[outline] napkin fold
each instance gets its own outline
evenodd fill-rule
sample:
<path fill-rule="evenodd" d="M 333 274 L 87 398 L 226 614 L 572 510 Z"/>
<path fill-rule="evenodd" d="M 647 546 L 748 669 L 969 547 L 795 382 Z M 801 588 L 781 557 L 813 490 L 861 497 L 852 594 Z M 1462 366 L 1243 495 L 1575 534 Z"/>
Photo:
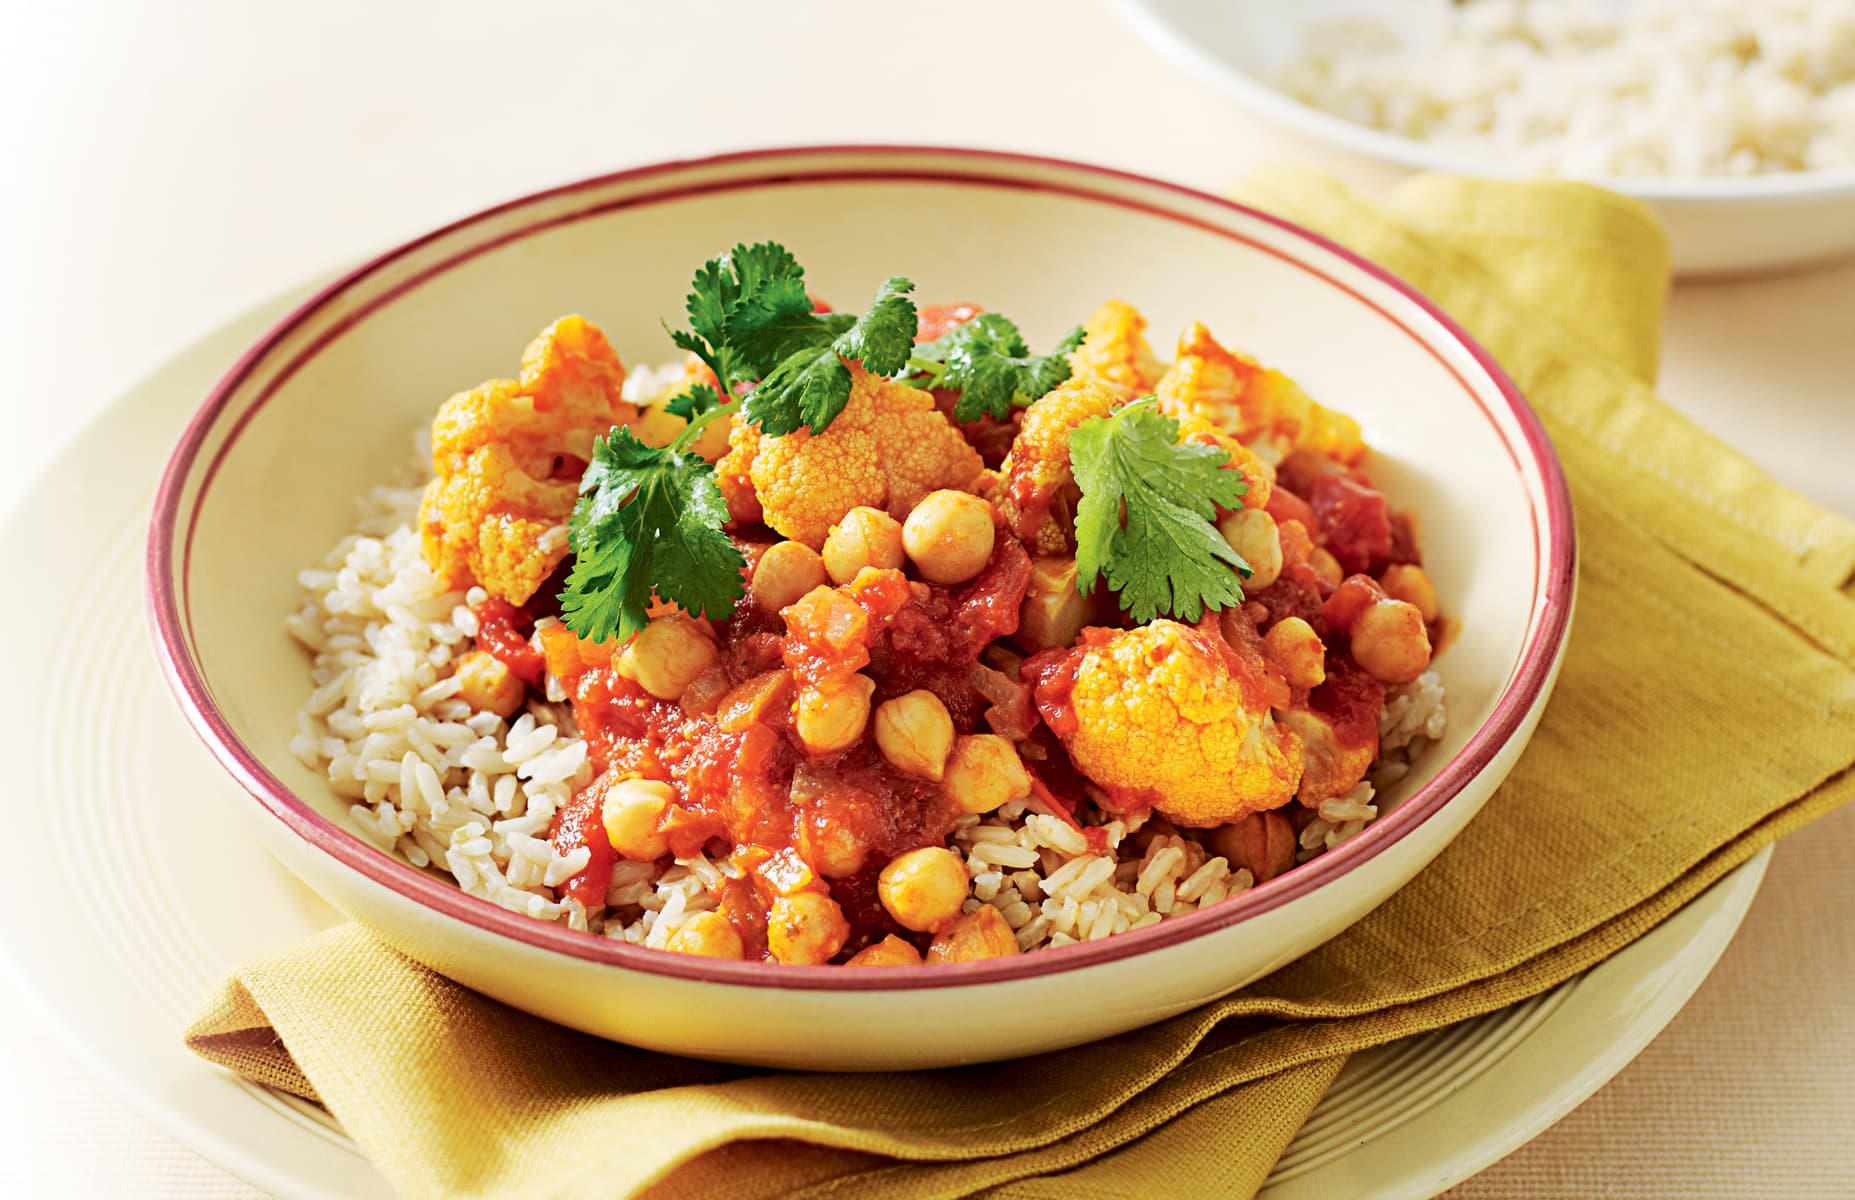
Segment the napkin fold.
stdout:
<path fill-rule="evenodd" d="M 1848 800 L 1855 781 L 1855 597 L 1855 526 L 1785 489 L 1652 394 L 1668 257 L 1655 220 L 1635 202 L 1582 185 L 1417 177 L 1374 206 L 1313 171 L 1280 167 L 1246 180 L 1238 197 L 1323 232 L 1406 278 L 1452 314 L 1500 360 L 1543 418 L 1572 486 L 1581 546 L 1579 609 L 1556 693 L 1527 753 L 1489 805 L 1429 868 L 1349 931 L 1246 990 L 1159 1025 L 1085 1047 L 1003 1064 L 890 1076 L 768 1073 L 683 1060 L 600 1041 L 540 1021 L 448 982 L 350 924 L 240 968 L 185 1035 L 196 1053 L 250 1078 L 324 1103 L 402 1193 L 423 1196 L 899 1196 L 1086 1197 L 1254 1193 L 1350 1053 L 1512 1005 L 1582 972 L 1641 935 L 1763 846 Z"/>

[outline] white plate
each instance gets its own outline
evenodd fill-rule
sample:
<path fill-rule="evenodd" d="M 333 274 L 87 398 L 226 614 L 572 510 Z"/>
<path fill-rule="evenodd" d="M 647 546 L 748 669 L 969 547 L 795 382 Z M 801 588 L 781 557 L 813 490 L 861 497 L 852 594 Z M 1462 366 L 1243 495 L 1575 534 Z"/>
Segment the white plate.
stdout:
<path fill-rule="evenodd" d="M 14 804 L 12 904 L 0 907 L 0 963 L 50 1021 L 171 1134 L 257 1186 L 284 1196 L 389 1197 L 386 1182 L 323 1111 L 208 1066 L 184 1049 L 179 1032 L 234 964 L 333 924 L 339 916 L 258 849 L 223 794 L 234 787 L 198 744 L 158 675 L 142 612 L 142 550 L 146 503 L 174 433 L 229 360 L 308 290 L 257 310 L 190 347 L 118 400 L 29 491 L 34 502 L 0 527 L 0 560 L 17 565 L 0 609 L 12 637 L 12 671 L 42 688 L 8 688 L 0 704 L 19 747 L 10 781 Z M 1332 1196 L 1428 1197 L 1509 1153 L 1569 1111 L 1636 1055 L 1693 993 L 1731 939 L 1765 872 L 1766 850 L 1611 961 L 1535 1000 L 1472 1022 L 1356 1055 L 1283 1158 L 1263 1195 L 1279 1200 Z"/>

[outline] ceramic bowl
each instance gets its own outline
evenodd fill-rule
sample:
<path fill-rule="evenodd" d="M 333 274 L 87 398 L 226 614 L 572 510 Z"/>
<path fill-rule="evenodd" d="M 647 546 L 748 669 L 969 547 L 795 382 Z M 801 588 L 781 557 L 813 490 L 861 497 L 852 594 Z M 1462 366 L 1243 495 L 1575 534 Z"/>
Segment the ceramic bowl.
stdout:
<path fill-rule="evenodd" d="M 1372 909 L 1433 858 L 1480 808 L 1521 753 L 1551 688 L 1574 600 L 1573 528 L 1564 482 L 1539 423 L 1493 361 L 1432 304 L 1383 271 L 1279 219 L 1197 192 L 1103 168 L 963 149 L 846 147 L 760 151 L 626 171 L 529 196 L 439 229 L 356 269 L 304 304 L 235 362 L 183 434 L 160 487 L 148 549 L 149 594 L 158 653 L 188 719 L 240 789 L 226 789 L 264 847 L 336 906 L 418 961 L 505 1002 L 578 1029 L 658 1050 L 751 1064 L 830 1069 L 906 1068 L 995 1059 L 1077 1044 L 1168 1017 L 1243 985 L 1315 947 Z M 1097 943 L 959 966 L 859 971 L 709 960 L 648 950 L 516 916 L 373 848 L 347 826 L 346 803 L 286 748 L 308 688 L 306 659 L 280 625 L 298 600 L 296 574 L 351 528 L 354 499 L 404 461 L 411 434 L 452 391 L 507 372 L 533 332 L 564 311 L 601 321 L 628 362 L 675 358 L 658 319 L 678 313 L 692 266 L 722 246 L 766 237 L 793 247 L 819 295 L 864 296 L 883 274 L 908 273 L 925 299 L 974 299 L 1015 315 L 1042 344 L 1111 295 L 1133 301 L 1150 315 L 1159 349 L 1191 318 L 1296 377 L 1313 395 L 1358 417 L 1375 449 L 1374 476 L 1396 502 L 1422 513 L 1429 569 L 1462 634 L 1436 662 L 1449 692 L 1450 730 L 1411 776 L 1382 795 L 1389 812 L 1337 850 L 1212 909 Z"/>
<path fill-rule="evenodd" d="M 1495 160 L 1466 155 L 1351 121 L 1300 102 L 1266 81 L 1275 68 L 1296 54 L 1306 28 L 1343 16 L 1380 9 L 1405 24 L 1412 8 L 1385 0 L 1301 0 L 1293 5 L 1264 0 L 1234 0 L 1213 4 L 1197 0 L 1112 0 L 1117 11 L 1155 49 L 1262 118 L 1318 143 L 1323 149 L 1388 178 L 1421 170 L 1496 177 L 1517 177 L 1525 173 Z M 1790 267 L 1855 252 L 1855 167 L 1739 178 L 1597 178 L 1589 181 L 1641 200 L 1654 209 L 1668 230 L 1673 270 L 1687 276 L 1723 276 Z"/>

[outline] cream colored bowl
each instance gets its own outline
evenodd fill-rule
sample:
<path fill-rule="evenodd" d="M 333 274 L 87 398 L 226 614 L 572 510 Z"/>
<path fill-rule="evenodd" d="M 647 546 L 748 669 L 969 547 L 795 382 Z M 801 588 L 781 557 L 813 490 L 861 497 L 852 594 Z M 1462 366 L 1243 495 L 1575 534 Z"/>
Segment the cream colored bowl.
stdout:
<path fill-rule="evenodd" d="M 1555 676 L 1574 601 L 1574 534 L 1564 483 L 1540 425 L 1494 363 L 1430 303 L 1382 271 L 1287 223 L 1206 195 L 1103 168 L 968 150 L 853 147 L 764 151 L 642 168 L 541 193 L 459 221 L 366 264 L 310 300 L 234 363 L 183 435 L 161 486 L 149 541 L 148 578 L 156 639 L 171 683 L 197 732 L 249 796 L 253 854 L 266 847 L 323 896 L 409 955 L 497 999 L 579 1029 L 658 1050 L 745 1063 L 825 1069 L 911 1068 L 1002 1058 L 1077 1044 L 1171 1016 L 1259 977 L 1345 929 L 1428 863 L 1488 799 L 1531 735 Z M 1462 633 L 1436 663 L 1450 694 L 1451 728 L 1414 774 L 1380 796 L 1391 810 L 1338 850 L 1214 908 L 1101 942 L 958 966 L 863 971 L 714 961 L 647 950 L 518 917 L 374 849 L 347 827 L 346 804 L 286 749 L 308 684 L 306 659 L 280 625 L 297 600 L 296 574 L 350 528 L 353 500 L 402 462 L 410 434 L 450 392 L 503 372 L 534 331 L 564 311 L 601 321 L 628 362 L 674 356 L 658 320 L 678 312 L 692 266 L 722 246 L 766 237 L 793 247 L 820 295 L 864 295 L 887 273 L 910 274 L 927 301 L 972 299 L 1013 314 L 1043 343 L 1110 295 L 1136 302 L 1164 332 L 1197 318 L 1363 421 L 1380 486 L 1422 515 L 1428 566 Z"/>

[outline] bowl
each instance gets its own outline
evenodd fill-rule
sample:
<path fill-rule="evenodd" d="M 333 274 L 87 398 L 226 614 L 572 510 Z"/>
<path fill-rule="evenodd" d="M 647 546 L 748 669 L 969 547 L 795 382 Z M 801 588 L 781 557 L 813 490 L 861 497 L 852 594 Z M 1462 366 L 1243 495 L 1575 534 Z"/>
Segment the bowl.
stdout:
<path fill-rule="evenodd" d="M 1303 229 L 1219 198 L 1106 168 L 980 150 L 833 146 L 759 151 L 627 170 L 514 200 L 424 235 L 350 272 L 301 306 L 234 363 L 183 433 L 158 491 L 146 558 L 152 628 L 166 674 L 193 727 L 239 787 L 226 792 L 265 848 L 338 908 L 408 955 L 475 989 L 560 1024 L 651 1049 L 747 1064 L 818 1069 L 913 1068 L 998 1059 L 1074 1045 L 1163 1019 L 1241 986 L 1319 945 L 1380 903 L 1434 857 L 1486 801 L 1527 743 L 1555 677 L 1574 599 L 1574 531 L 1565 485 L 1541 425 L 1493 361 L 1435 306 L 1387 273 Z M 925 301 L 975 299 L 1018 316 L 1035 342 L 1048 341 L 1108 295 L 1144 306 L 1157 333 L 1198 318 L 1361 420 L 1376 449 L 1375 478 L 1394 499 L 1422 513 L 1434 582 L 1462 631 L 1436 664 L 1450 693 L 1451 728 L 1413 774 L 1381 795 L 1390 811 L 1334 851 L 1218 906 L 1099 942 L 958 966 L 861 970 L 718 961 L 649 950 L 517 916 L 372 847 L 348 825 L 347 803 L 287 748 L 308 686 L 306 657 L 281 627 L 298 598 L 296 575 L 351 528 L 354 500 L 404 462 L 412 433 L 451 392 L 505 372 L 531 334 L 564 311 L 600 320 L 628 363 L 675 357 L 658 319 L 678 311 L 692 265 L 722 246 L 766 237 L 793 247 L 818 295 L 866 295 L 883 273 L 910 273 Z"/>
<path fill-rule="evenodd" d="M 1298 52 L 1305 29 L 1343 16 L 1399 7 L 1356 0 L 1308 0 L 1294 4 L 1239 0 L 1209 5 L 1198 0 L 1111 0 L 1116 11 L 1146 41 L 1169 60 L 1206 81 L 1256 115 L 1319 144 L 1322 149 L 1382 180 L 1427 170 L 1496 178 L 1524 178 L 1529 172 L 1494 159 L 1466 155 L 1355 122 L 1300 102 L 1267 82 L 1271 72 Z M 1855 167 L 1734 178 L 1606 177 L 1587 181 L 1647 203 L 1667 226 L 1673 270 L 1685 276 L 1723 276 L 1791 267 L 1855 252 Z"/>

